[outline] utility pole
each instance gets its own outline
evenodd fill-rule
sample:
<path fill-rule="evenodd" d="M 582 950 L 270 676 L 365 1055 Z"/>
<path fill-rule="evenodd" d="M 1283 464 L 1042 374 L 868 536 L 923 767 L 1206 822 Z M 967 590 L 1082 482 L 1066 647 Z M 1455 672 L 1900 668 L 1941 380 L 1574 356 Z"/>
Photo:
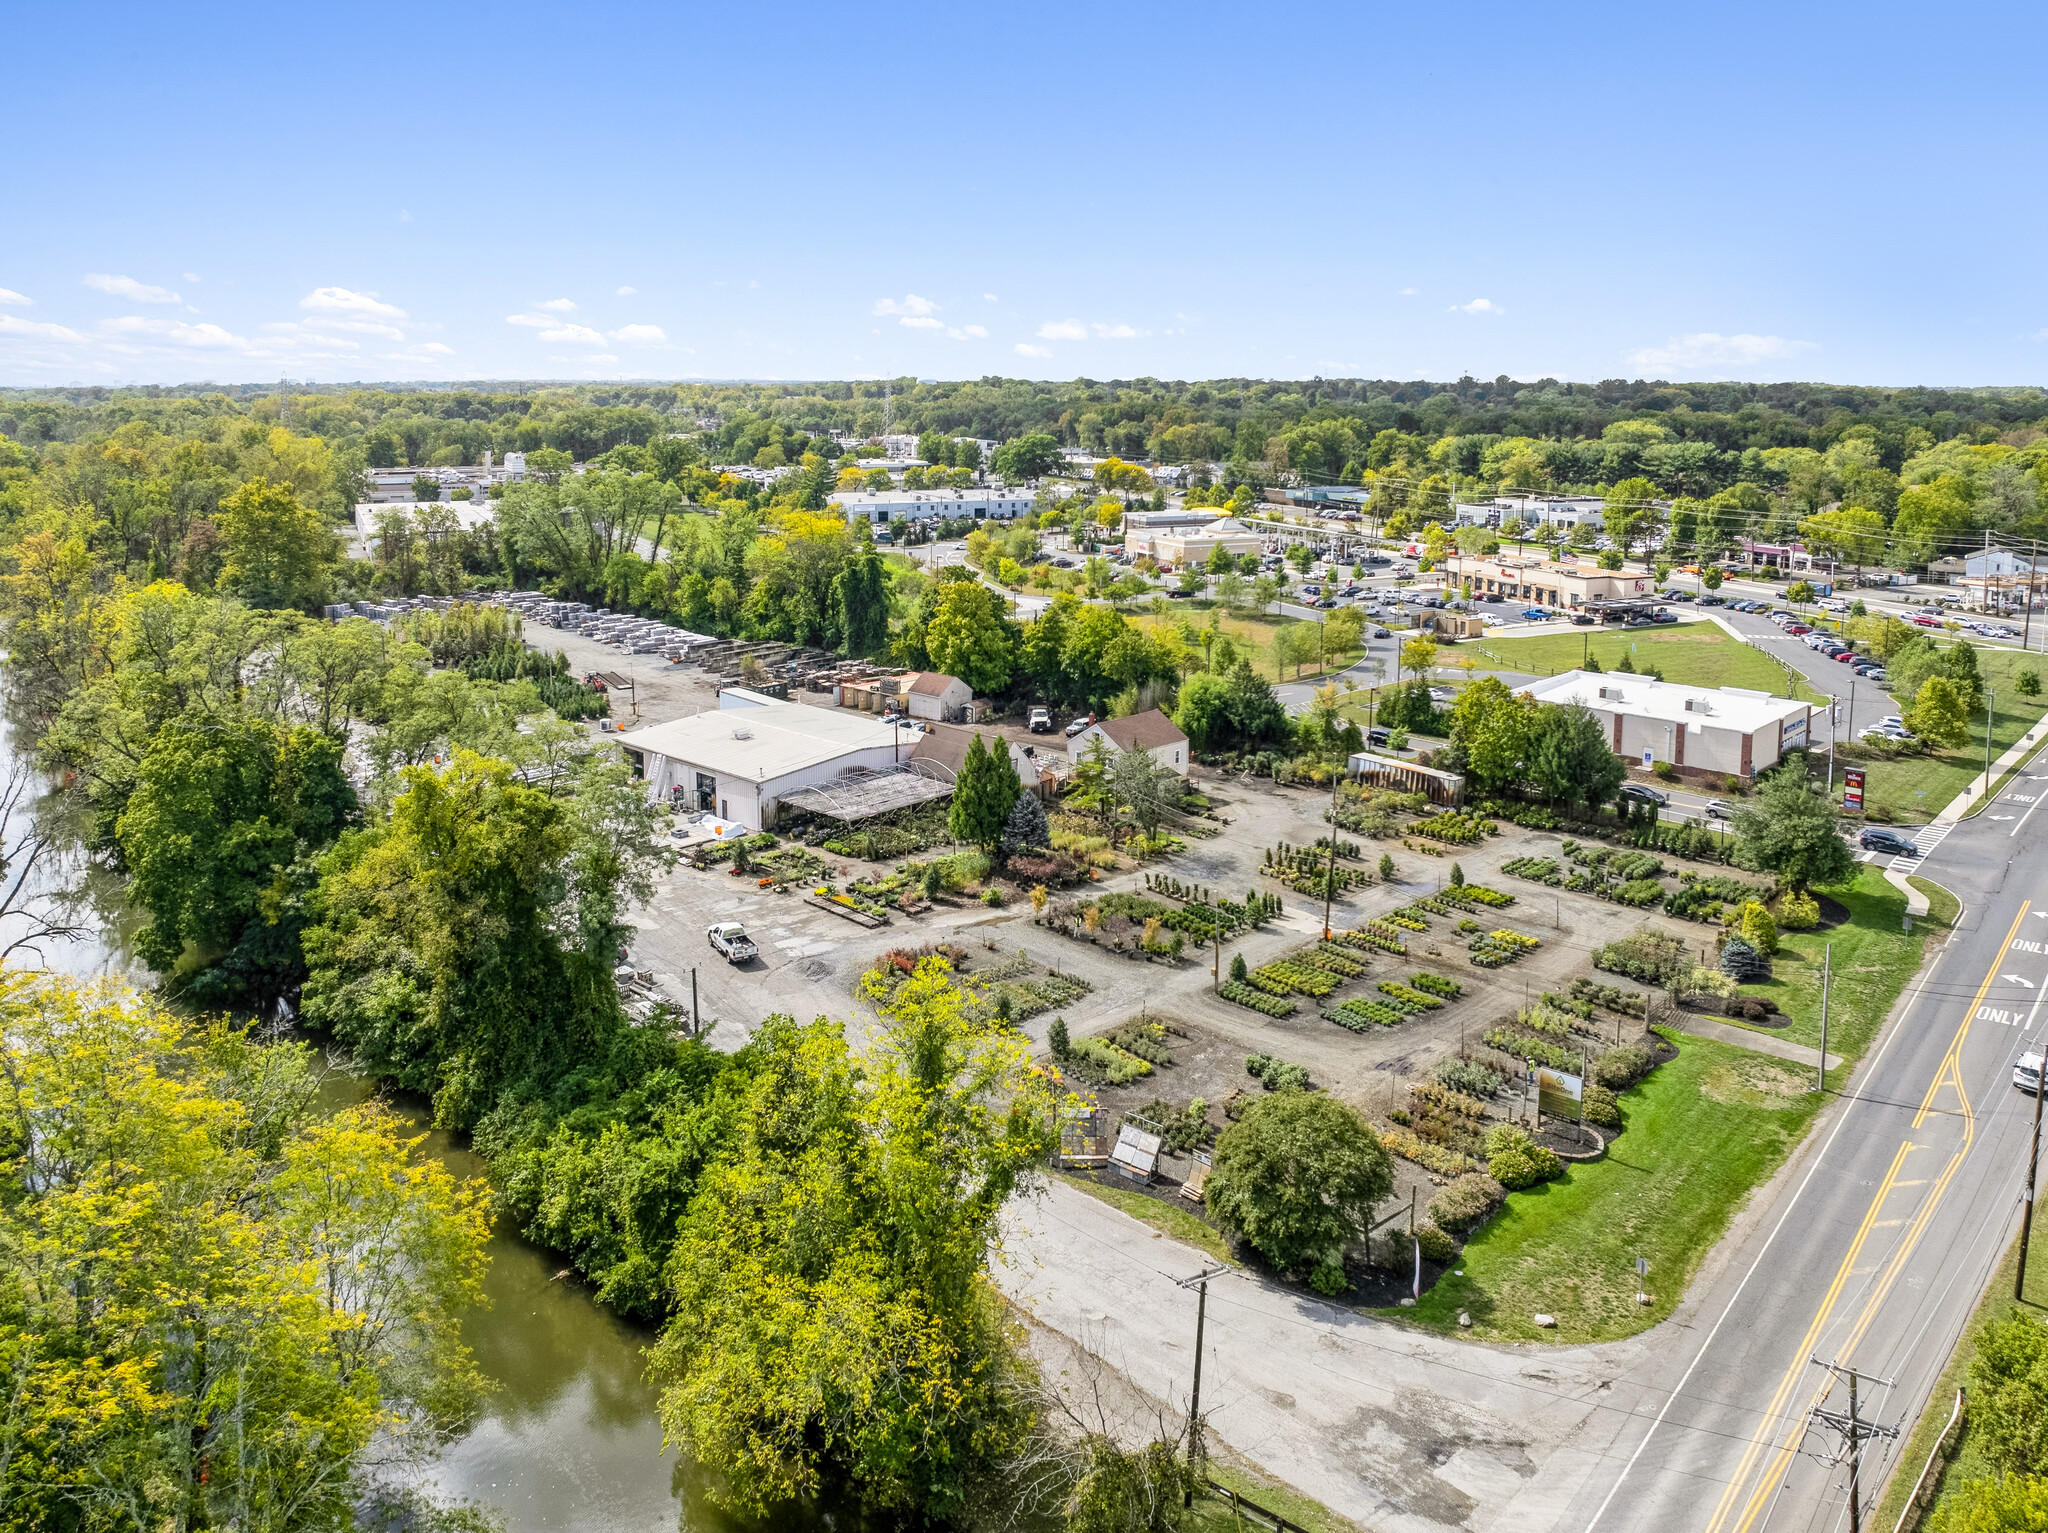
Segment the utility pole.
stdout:
<path fill-rule="evenodd" d="M 1990 690 L 1987 696 L 1987 715 L 1985 757 L 1984 795 L 1988 799 L 1991 791 L 1992 783 L 1991 771 L 1992 767 L 1992 743 L 1995 720 L 1995 688 Z"/>
<path fill-rule="evenodd" d="M 2015 1302 L 2023 1299 L 2028 1249 L 2030 1238 L 2038 1168 L 2044 1080 L 2048 1080 L 2048 1045 L 2037 1054 L 2036 1086 L 2032 1138 L 2019 1247 L 2019 1258 L 2014 1290 Z"/>
<path fill-rule="evenodd" d="M 1858 1410 L 1858 1383 L 1860 1375 L 1856 1370 L 1837 1363 L 1822 1363 L 1815 1357 L 1813 1363 L 1849 1380 L 1849 1409 L 1846 1414 L 1829 1411 L 1817 1406 L 1811 1409 L 1811 1416 L 1845 1436 L 1847 1441 L 1846 1456 L 1849 1468 L 1849 1533 L 1861 1533 L 1861 1518 L 1859 1474 L 1861 1443 L 1866 1438 L 1875 1437 L 1898 1438 L 1897 1429 L 1861 1420 Z M 1893 1381 L 1872 1376 L 1873 1380 L 1889 1390 L 1893 1385 Z"/>
<path fill-rule="evenodd" d="M 1330 837 L 1329 856 L 1327 862 L 1325 916 L 1322 931 L 1323 940 L 1329 941 L 1331 937 L 1330 920 L 1334 894 L 1335 868 L 1337 853 L 1338 825 L 1335 817 L 1338 804 L 1338 794 L 1342 779 L 1342 772 L 1334 774 L 1330 812 Z"/>
<path fill-rule="evenodd" d="M 1189 1423 L 1189 1453 L 1190 1483 L 1185 1494 L 1184 1509 L 1192 1504 L 1192 1478 L 1197 1469 L 1201 1455 L 1201 1421 L 1199 1403 L 1205 1322 L 1207 1282 L 1210 1278 L 1232 1270 L 1226 1265 L 1207 1269 L 1191 1277 L 1177 1281 L 1177 1286 L 1184 1289 L 1194 1285 L 1198 1293 L 1198 1315 Z"/>
<path fill-rule="evenodd" d="M 1815 1092 L 1824 1092 L 1825 1088 L 1829 996 L 1831 977 L 1831 942 L 1824 946 L 1824 968 L 1820 1018 L 1820 1045 Z"/>

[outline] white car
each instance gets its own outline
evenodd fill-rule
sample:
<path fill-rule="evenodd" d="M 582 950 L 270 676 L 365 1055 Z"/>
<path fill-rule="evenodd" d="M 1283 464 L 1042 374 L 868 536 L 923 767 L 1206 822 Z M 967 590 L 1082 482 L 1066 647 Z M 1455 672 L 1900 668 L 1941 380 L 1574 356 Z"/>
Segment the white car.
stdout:
<path fill-rule="evenodd" d="M 1716 798 L 1708 801 L 1704 807 L 1704 813 L 1707 819 L 1732 819 L 1732 807 L 1724 800 Z"/>
<path fill-rule="evenodd" d="M 2032 1094 L 2040 1092 L 2043 1056 L 2040 1052 L 2023 1053 L 2014 1065 L 2013 1085 Z"/>
<path fill-rule="evenodd" d="M 1902 730 L 1906 727 L 1905 721 L 1901 715 L 1887 715 L 1877 720 L 1877 728 L 1894 728 Z"/>

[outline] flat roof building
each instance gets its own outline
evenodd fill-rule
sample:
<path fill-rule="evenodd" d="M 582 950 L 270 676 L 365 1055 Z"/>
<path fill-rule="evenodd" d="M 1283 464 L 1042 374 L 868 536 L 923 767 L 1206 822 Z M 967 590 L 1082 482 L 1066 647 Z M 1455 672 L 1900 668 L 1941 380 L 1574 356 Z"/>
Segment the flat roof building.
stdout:
<path fill-rule="evenodd" d="M 625 733 L 618 741 L 654 799 L 689 809 L 707 811 L 756 831 L 774 826 L 779 801 L 808 788 L 830 787 L 842 779 L 861 780 L 896 769 L 912 755 L 918 736 L 863 713 L 780 701 L 738 687 L 721 693 L 720 708 Z"/>
<path fill-rule="evenodd" d="M 1031 511 L 1034 497 L 1026 491 L 998 487 L 988 488 L 835 492 L 829 499 L 851 519 L 858 517 L 877 525 L 901 519 L 910 521 L 961 518 L 1010 520 Z"/>
<path fill-rule="evenodd" d="M 1614 752 L 1639 768 L 1665 761 L 1687 775 L 1714 773 L 1749 779 L 1777 764 L 1787 752 L 1808 746 L 1819 706 L 1751 689 L 1731 687 L 1705 688 L 1653 680 L 1633 674 L 1574 670 L 1515 689 L 1542 703 L 1579 703 L 1601 719 Z"/>
<path fill-rule="evenodd" d="M 1577 608 L 1596 602 L 1624 601 L 1655 597 L 1655 583 L 1649 576 L 1601 569 L 1593 562 L 1552 561 L 1525 555 L 1453 555 L 1446 557 L 1444 567 L 1448 583 L 1455 586 L 1470 581 L 1473 596 L 1494 595 L 1548 607 Z"/>

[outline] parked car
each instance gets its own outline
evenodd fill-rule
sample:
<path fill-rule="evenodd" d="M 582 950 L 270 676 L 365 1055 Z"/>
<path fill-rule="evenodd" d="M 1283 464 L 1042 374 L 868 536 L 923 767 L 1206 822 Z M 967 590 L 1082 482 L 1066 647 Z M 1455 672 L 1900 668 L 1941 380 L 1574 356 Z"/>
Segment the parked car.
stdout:
<path fill-rule="evenodd" d="M 1030 732 L 1037 733 L 1051 732 L 1053 723 L 1050 711 L 1044 707 L 1035 707 L 1030 710 L 1029 721 Z"/>
<path fill-rule="evenodd" d="M 1669 796 L 1639 783 L 1630 782 L 1622 785 L 1619 791 L 1619 796 L 1637 801 L 1663 806 L 1669 803 Z"/>
<path fill-rule="evenodd" d="M 1873 725 L 1858 731 L 1857 738 L 1861 740 L 1878 739 L 1886 739 L 1905 743 L 1915 738 L 1910 731 L 1899 726 Z"/>
<path fill-rule="evenodd" d="M 1888 727 L 1902 730 L 1906 728 L 1906 723 L 1901 715 L 1887 715 L 1879 719 L 1877 727 Z"/>
<path fill-rule="evenodd" d="M 1920 853 L 1917 844 L 1894 831 L 1881 827 L 1865 827 L 1860 834 L 1859 845 L 1865 849 L 1917 857 Z"/>
<path fill-rule="evenodd" d="M 1929 613 L 1923 612 L 1914 615 L 1909 621 L 1915 625 L 1932 628 L 1942 626 L 1942 617 Z"/>
<path fill-rule="evenodd" d="M 1572 619 L 1573 625 L 1586 626 L 1592 626 L 1596 621 L 1592 615 L 1583 612 L 1573 613 Z"/>
<path fill-rule="evenodd" d="M 724 956 L 730 964 L 741 964 L 758 956 L 758 949 L 739 922 L 722 922 L 707 928 L 707 938 L 712 949 Z"/>
<path fill-rule="evenodd" d="M 1810 634 L 1814 631 L 1807 625 L 1796 623 L 1785 624 L 1786 633 L 1793 636 L 1805 636 Z"/>
<path fill-rule="evenodd" d="M 1543 608 L 1525 608 L 1520 615 L 1526 620 L 1533 621 L 1549 621 L 1553 614 Z"/>
<path fill-rule="evenodd" d="M 2039 1094 L 2041 1090 L 2041 1073 L 2043 1065 L 2043 1055 L 2040 1051 L 2021 1054 L 2013 1069 L 2013 1085 L 2031 1094 Z"/>
<path fill-rule="evenodd" d="M 1726 599 L 1711 593 L 1707 593 L 1696 598 L 1698 604 L 1704 607 L 1714 607 L 1726 605 Z"/>
<path fill-rule="evenodd" d="M 1861 664 L 1853 668 L 1859 676 L 1874 683 L 1881 684 L 1888 680 L 1888 671 L 1882 664 Z"/>
<path fill-rule="evenodd" d="M 1849 663 L 1854 661 L 1856 657 L 1854 651 L 1845 647 L 1831 653 L 1830 658 L 1839 663 Z"/>
<path fill-rule="evenodd" d="M 1667 610 L 1660 609 L 1650 614 L 1650 621 L 1656 624 L 1672 624 L 1678 621 L 1677 616 Z"/>
<path fill-rule="evenodd" d="M 1065 728 L 1064 733 L 1066 737 L 1070 739 L 1076 737 L 1094 722 L 1094 715 L 1091 713 L 1072 720 Z"/>
<path fill-rule="evenodd" d="M 1370 730 L 1367 735 L 1368 743 L 1374 746 L 1386 746 L 1390 739 L 1390 733 L 1388 729 L 1376 727 Z"/>
<path fill-rule="evenodd" d="M 1441 687 L 1431 687 L 1428 692 L 1432 702 L 1441 705 L 1455 701 L 1456 694 L 1452 689 Z"/>

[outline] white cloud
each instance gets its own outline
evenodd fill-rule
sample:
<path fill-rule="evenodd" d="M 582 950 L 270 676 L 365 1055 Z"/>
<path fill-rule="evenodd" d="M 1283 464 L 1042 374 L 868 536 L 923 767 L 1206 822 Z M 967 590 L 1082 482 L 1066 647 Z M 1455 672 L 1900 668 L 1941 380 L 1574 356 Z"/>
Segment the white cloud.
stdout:
<path fill-rule="evenodd" d="M 633 296 L 637 295 L 638 289 L 629 285 L 622 285 L 615 289 L 615 296 Z"/>
<path fill-rule="evenodd" d="M 899 324 L 905 327 L 929 330 L 936 330 L 944 328 L 942 321 L 928 316 L 920 315 L 913 316 L 907 315 L 899 319 Z"/>
<path fill-rule="evenodd" d="M 518 314 L 506 316 L 506 323 L 536 328 L 550 328 L 558 322 L 550 316 Z"/>
<path fill-rule="evenodd" d="M 1097 323 L 1091 326 L 1097 338 L 1106 339 L 1122 339 L 1137 338 L 1150 333 L 1138 330 L 1126 324 L 1105 325 Z"/>
<path fill-rule="evenodd" d="M 1497 315 L 1504 314 L 1505 310 L 1485 297 L 1479 297 L 1464 305 L 1453 305 L 1449 307 L 1449 312 L 1462 312 L 1470 314 L 1488 314 Z"/>
<path fill-rule="evenodd" d="M 62 325 L 29 321 L 13 315 L 0 314 L 0 336 L 12 335 L 70 342 L 82 342 L 84 337 Z"/>
<path fill-rule="evenodd" d="M 540 340 L 558 343 L 604 346 L 604 337 L 597 332 L 584 326 L 569 324 L 540 332 Z"/>
<path fill-rule="evenodd" d="M 9 289 L 0 288 L 0 306 L 33 306 L 33 300 L 22 294 Z"/>
<path fill-rule="evenodd" d="M 949 337 L 956 340 L 979 339 L 986 339 L 989 333 L 984 326 L 970 324 L 964 327 L 950 328 L 946 331 Z"/>
<path fill-rule="evenodd" d="M 1753 366 L 1763 362 L 1788 359 L 1813 347 L 1811 343 L 1745 333 L 1726 336 L 1709 332 L 1674 337 L 1662 347 L 1642 349 L 1631 354 L 1630 362 L 1648 372 L 1697 370 L 1707 368 Z"/>
<path fill-rule="evenodd" d="M 608 332 L 611 339 L 631 345 L 665 345 L 668 339 L 663 329 L 659 326 L 644 324 L 630 324 Z"/>
<path fill-rule="evenodd" d="M 1412 296 L 1417 294 L 1419 290 L 1413 287 L 1406 287 L 1400 290 L 1400 296 Z"/>
<path fill-rule="evenodd" d="M 182 277 L 186 282 L 196 284 L 201 282 L 202 278 L 197 274 L 187 272 L 182 274 Z"/>
<path fill-rule="evenodd" d="M 1069 319 L 1064 321 L 1050 321 L 1041 324 L 1036 333 L 1040 339 L 1065 340 L 1084 340 L 1088 338 L 1088 328 L 1077 320 Z M 1030 354 L 1045 354 L 1035 352 Z"/>
<path fill-rule="evenodd" d="M 195 349 L 249 351 L 253 349 L 250 341 L 212 323 L 193 324 L 172 320 L 149 319 L 137 316 L 126 316 L 108 321 L 106 329 L 121 335 L 154 337 L 168 342 L 175 346 Z M 342 342 L 343 347 L 353 343 Z"/>
<path fill-rule="evenodd" d="M 931 301 L 912 293 L 899 300 L 885 298 L 877 301 L 873 307 L 872 314 L 879 315 L 928 316 L 938 311 L 939 306 Z"/>
<path fill-rule="evenodd" d="M 982 296 L 985 301 L 993 303 L 998 301 L 997 295 L 985 292 Z"/>
<path fill-rule="evenodd" d="M 280 336 L 318 337 L 323 339 L 345 334 L 357 334 L 403 342 L 406 338 L 405 332 L 396 327 L 371 320 L 345 319 L 316 317 L 305 322 L 270 322 L 261 326 L 265 331 Z"/>
<path fill-rule="evenodd" d="M 1050 348 L 1032 345 L 1025 343 L 1017 343 L 1012 350 L 1018 355 L 1036 358 L 1049 358 L 1053 354 Z"/>
<path fill-rule="evenodd" d="M 367 314 L 392 319 L 407 318 L 405 311 L 393 305 L 381 302 L 373 292 L 358 292 L 339 287 L 323 287 L 316 289 L 300 301 L 299 308 L 311 312 L 330 314 Z"/>
<path fill-rule="evenodd" d="M 84 285 L 113 296 L 124 297 L 136 302 L 177 304 L 182 301 L 178 295 L 164 288 L 142 283 L 126 275 L 88 274 L 82 280 Z"/>
<path fill-rule="evenodd" d="M 535 307 L 542 310 L 558 313 L 572 312 L 578 307 L 573 300 L 566 298 L 557 298 L 536 303 Z"/>

